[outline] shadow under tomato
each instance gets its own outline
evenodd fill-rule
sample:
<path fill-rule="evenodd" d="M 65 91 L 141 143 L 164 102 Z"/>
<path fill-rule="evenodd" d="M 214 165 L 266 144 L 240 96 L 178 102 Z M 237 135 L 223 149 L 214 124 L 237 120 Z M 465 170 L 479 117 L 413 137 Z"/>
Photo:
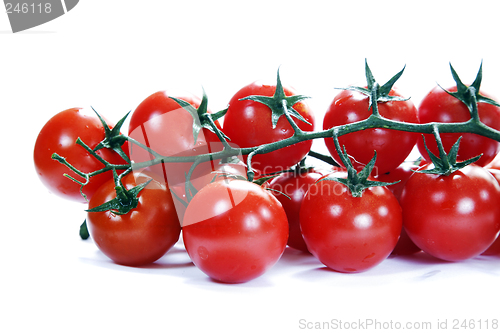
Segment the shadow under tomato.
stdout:
<path fill-rule="evenodd" d="M 301 251 L 287 246 L 283 254 L 279 260 L 276 265 L 277 267 L 281 266 L 300 265 L 316 265 L 320 262 L 310 253 Z"/>
<path fill-rule="evenodd" d="M 453 262 L 440 259 L 430 255 L 425 252 L 422 251 L 417 253 L 409 255 L 397 255 L 390 258 L 392 258 L 413 263 L 413 264 L 424 265 L 435 265 L 442 264 L 446 265 L 449 264 L 453 264 Z"/>
<path fill-rule="evenodd" d="M 150 264 L 139 266 L 132 266 L 122 265 L 114 262 L 97 249 L 95 251 L 95 256 L 92 258 L 80 258 L 80 261 L 96 266 L 117 270 L 126 271 L 142 271 L 150 273 L 153 271 L 158 271 L 154 274 L 161 274 L 173 270 L 185 268 L 194 266 L 185 249 L 176 245 L 169 250 L 166 254 L 156 261 Z"/>
<path fill-rule="evenodd" d="M 256 288 L 268 288 L 276 286 L 267 278 L 267 275 L 272 273 L 267 272 L 260 276 L 252 280 L 246 282 L 236 283 L 232 283 L 224 282 L 211 278 L 204 273 L 200 270 L 196 268 L 196 272 L 193 272 L 190 276 L 190 278 L 185 281 L 188 284 L 199 287 L 204 288 L 208 286 L 218 291 L 231 293 L 237 291 L 241 292 L 246 290 L 249 291 Z"/>

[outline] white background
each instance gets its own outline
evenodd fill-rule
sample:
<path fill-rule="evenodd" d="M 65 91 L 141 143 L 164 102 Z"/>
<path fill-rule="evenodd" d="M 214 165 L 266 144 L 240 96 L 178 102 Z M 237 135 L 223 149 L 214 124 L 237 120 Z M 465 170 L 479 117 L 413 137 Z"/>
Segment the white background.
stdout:
<path fill-rule="evenodd" d="M 278 264 L 264 276 L 246 284 L 228 285 L 213 282 L 191 264 L 180 244 L 157 263 L 147 268 L 128 268 L 113 264 L 100 253 L 92 242 L 79 240 L 78 228 L 85 216 L 82 205 L 70 203 L 49 194 L 37 179 L 32 162 L 33 147 L 38 131 L 53 114 L 71 107 L 93 107 L 114 122 L 153 92 L 166 89 L 181 89 L 200 94 L 202 85 L 207 92 L 211 110 L 221 110 L 239 88 L 257 79 L 274 80 L 279 65 L 282 81 L 310 97 L 320 128 L 322 115 L 340 87 L 364 83 L 364 58 L 368 59 L 376 79 L 383 83 L 406 65 L 405 73 L 396 86 L 416 103 L 437 83 L 447 87 L 453 83 L 449 69 L 450 60 L 465 82 L 473 81 L 482 59 L 484 72 L 483 90 L 500 97 L 500 69 L 498 40 L 498 6 L 495 1 L 247 1 L 152 1 L 82 0 L 73 10 L 58 19 L 24 32 L 12 34 L 6 13 L 0 13 L 0 95 L 2 159 L 2 219 L 0 231 L 0 331 L 5 332 L 165 332 L 174 330 L 180 332 L 301 332 L 302 323 L 376 320 L 385 324 L 430 322 L 436 330 L 438 322 L 447 324 L 450 332 L 455 319 L 482 320 L 483 330 L 487 320 L 499 319 L 500 267 L 498 258 L 479 258 L 460 263 L 444 263 L 423 255 L 407 258 L 391 258 L 366 273 L 345 275 L 327 270 L 312 257 L 288 249 Z M 323 142 L 314 142 L 319 150 Z"/>

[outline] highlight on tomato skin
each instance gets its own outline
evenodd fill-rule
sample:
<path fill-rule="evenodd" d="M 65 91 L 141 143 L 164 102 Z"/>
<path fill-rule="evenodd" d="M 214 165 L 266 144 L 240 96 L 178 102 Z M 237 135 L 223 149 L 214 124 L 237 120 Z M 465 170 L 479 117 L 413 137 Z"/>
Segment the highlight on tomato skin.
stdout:
<path fill-rule="evenodd" d="M 242 180 L 221 180 L 207 185 L 196 194 L 190 203 L 184 216 L 182 236 L 187 253 L 195 265 L 212 279 L 227 283 L 240 283 L 252 280 L 264 274 L 279 260 L 285 250 L 288 237 L 288 224 L 285 212 L 281 204 L 274 196 L 257 184 Z"/>

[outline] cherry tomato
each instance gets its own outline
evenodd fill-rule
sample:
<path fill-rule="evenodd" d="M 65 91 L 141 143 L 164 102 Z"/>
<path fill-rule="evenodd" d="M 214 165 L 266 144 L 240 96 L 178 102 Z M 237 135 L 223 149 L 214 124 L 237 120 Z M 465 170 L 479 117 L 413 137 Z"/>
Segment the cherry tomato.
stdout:
<path fill-rule="evenodd" d="M 254 279 L 263 274 L 277 262 L 285 250 L 288 236 L 288 225 L 285 212 L 277 199 L 265 189 L 251 182 L 240 180 L 221 180 L 207 185 L 198 192 L 188 206 L 183 222 L 183 238 L 185 247 L 194 264 L 210 277 L 216 280 L 228 283 L 240 283 Z"/>
<path fill-rule="evenodd" d="M 423 98 L 418 109 L 418 116 L 421 123 L 438 122 L 446 123 L 463 122 L 471 119 L 470 112 L 464 103 L 449 94 L 440 87 L 436 87 Z M 462 137 L 457 158 L 458 161 L 463 161 L 482 154 L 482 157 L 475 163 L 481 166 L 485 166 L 497 155 L 500 150 L 500 143 L 494 140 L 476 134 L 466 133 L 441 133 L 440 135 L 445 151 L 448 152 L 461 135 Z M 486 103 L 478 103 L 478 112 L 480 120 L 486 125 L 500 131 L 500 108 Z M 428 149 L 434 154 L 439 156 L 439 152 L 433 134 L 426 134 L 424 135 Z M 423 139 L 420 135 L 417 144 L 418 148 L 422 156 L 428 161 L 431 161 L 425 148 Z M 456 93 L 457 87 L 452 87 L 447 90 Z M 492 97 L 481 92 L 483 96 L 491 98 Z"/>
<path fill-rule="evenodd" d="M 129 266 L 140 266 L 149 264 L 157 260 L 165 254 L 179 239 L 181 228 L 174 206 L 170 192 L 156 175 L 149 173 L 128 173 L 121 181 L 127 190 L 153 179 L 138 195 L 139 202 L 137 207 L 122 216 L 111 211 L 87 213 L 87 224 L 91 237 L 102 252 L 116 263 Z M 110 180 L 101 186 L 89 202 L 89 210 L 115 198 L 116 196 L 114 180 Z"/>
<path fill-rule="evenodd" d="M 500 228 L 500 186 L 488 171 L 476 165 L 470 165 L 447 176 L 422 173 L 416 173 L 409 178 L 403 190 L 400 201 L 403 211 L 403 219 L 404 227 L 412 241 L 425 252 L 435 257 L 449 261 L 459 261 L 475 257 L 485 251 L 493 242 Z"/>
<path fill-rule="evenodd" d="M 302 236 L 299 217 L 300 208 L 305 194 L 311 185 L 315 183 L 320 178 L 325 175 L 325 172 L 313 168 L 309 168 L 300 172 L 290 172 L 284 173 L 270 181 L 269 188 L 274 189 L 271 191 L 281 203 L 286 213 L 289 225 L 289 236 L 287 244 L 293 248 L 305 252 L 309 252 Z"/>
<path fill-rule="evenodd" d="M 293 135 L 293 130 L 284 115 L 280 117 L 274 129 L 272 128 L 271 109 L 264 104 L 254 101 L 241 99 L 252 95 L 267 96 L 273 96 L 276 90 L 276 85 L 267 85 L 257 81 L 242 88 L 231 98 L 223 124 L 223 132 L 230 138 L 232 143 L 242 148 L 252 147 L 285 139 Z M 298 163 L 310 150 L 313 141 L 309 140 L 265 154 L 257 154 L 252 159 L 252 167 L 263 174 L 286 170 Z M 311 110 L 305 101 L 300 101 L 292 106 L 310 125 L 300 120 L 293 118 L 298 127 L 305 131 L 314 131 L 314 118 Z M 283 87 L 286 96 L 296 95 L 295 90 L 289 87 Z M 246 164 L 246 156 L 243 157 Z"/>
<path fill-rule="evenodd" d="M 81 185 L 63 176 L 65 173 L 84 183 L 84 179 L 59 162 L 52 159 L 52 154 L 56 153 L 63 157 L 78 170 L 87 173 L 95 171 L 103 168 L 103 164 L 90 154 L 82 147 L 76 144 L 78 137 L 93 150 L 105 137 L 103 125 L 97 116 L 89 113 L 80 108 L 71 108 L 58 113 L 49 120 L 40 131 L 35 144 L 34 153 L 34 163 L 36 171 L 40 179 L 50 192 L 69 200 L 83 203 L 87 202 L 80 192 Z M 82 190 L 89 200 L 102 184 L 113 177 L 111 171 L 91 177 L 87 185 Z M 97 155 L 109 162 L 115 164 L 125 164 L 126 162 L 113 150 L 104 148 L 97 151 Z M 122 147 L 126 153 L 128 152 L 127 143 Z M 109 126 L 113 125 L 106 121 Z"/>
<path fill-rule="evenodd" d="M 193 118 L 190 113 L 169 97 L 166 91 L 159 91 L 149 96 L 139 104 L 131 116 L 129 128 L 129 136 L 163 156 L 193 156 L 217 151 L 223 148 L 216 134 L 205 128 L 200 131 L 195 143 L 193 133 Z M 146 169 L 163 177 L 164 181 L 171 189 L 175 189 L 177 197 L 184 201 L 187 201 L 185 189 L 186 175 L 190 169 L 192 163 L 160 163 L 146 168 Z M 212 172 L 220 169 L 219 160 L 202 163 L 196 167 L 195 172 L 191 178 L 192 185 L 198 190 L 206 184 L 207 176 Z M 150 161 L 154 157 L 146 150 L 131 143 L 131 151 L 130 156 L 135 163 Z M 174 96 L 189 103 L 196 108 L 200 107 L 201 100 L 192 94 Z M 181 220 L 185 206 L 179 201 L 174 199 Z M 216 125 L 220 127 L 219 122 L 215 121 Z"/>
<path fill-rule="evenodd" d="M 377 265 L 389 256 L 397 243 L 402 227 L 402 217 L 401 208 L 393 194 L 387 188 L 378 186 L 367 188 L 360 197 L 353 197 L 346 186 L 333 180 L 320 180 L 315 184 L 311 185 L 303 200 L 300 212 L 300 225 L 304 239 L 310 252 L 328 267 L 336 271 L 349 273 L 365 271 Z M 346 178 L 346 172 L 335 172 L 330 175 L 340 178 Z"/>
<path fill-rule="evenodd" d="M 388 129 L 374 128 L 339 136 L 340 147 L 344 146 L 351 156 L 351 161 L 354 167 L 359 171 L 372 159 L 375 150 L 377 153 L 377 159 L 371 175 L 375 176 L 389 172 L 398 167 L 407 157 L 415 145 L 419 134 Z M 369 103 L 369 97 L 356 91 L 344 90 L 337 95 L 329 107 L 324 117 L 323 126 L 325 130 L 337 126 L 348 124 L 367 119 L 372 113 Z M 379 115 L 392 120 L 411 123 L 418 123 L 417 110 L 411 101 L 391 101 L 383 103 L 378 102 Z M 337 163 L 341 163 L 332 138 L 325 138 L 325 143 L 331 155 Z M 388 94 L 392 96 L 402 96 L 394 89 Z"/>

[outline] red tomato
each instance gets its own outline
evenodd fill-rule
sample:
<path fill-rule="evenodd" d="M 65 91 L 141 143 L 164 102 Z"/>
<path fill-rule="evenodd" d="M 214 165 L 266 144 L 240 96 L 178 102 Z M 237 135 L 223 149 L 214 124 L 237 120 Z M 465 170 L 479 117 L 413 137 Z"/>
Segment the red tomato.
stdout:
<path fill-rule="evenodd" d="M 80 185 L 62 175 L 66 173 L 84 183 L 84 179 L 59 162 L 51 158 L 52 154 L 56 153 L 63 157 L 78 170 L 87 173 L 102 169 L 104 165 L 75 142 L 79 138 L 92 149 L 106 137 L 102 123 L 96 115 L 87 113 L 80 108 L 71 108 L 55 115 L 44 125 L 37 138 L 34 150 L 34 162 L 36 171 L 43 184 L 53 193 L 69 200 L 85 203 L 87 202 L 80 192 Z M 90 181 L 83 189 L 83 193 L 90 199 L 101 185 L 108 180 L 113 178 L 111 171 L 90 177 Z M 109 162 L 115 164 L 127 164 L 115 151 L 105 148 L 97 151 L 98 155 Z M 128 152 L 127 143 L 122 147 L 126 153 Z M 109 126 L 113 125 L 106 121 Z"/>
<path fill-rule="evenodd" d="M 340 147 L 344 146 L 349 153 L 354 167 L 359 171 L 372 159 L 375 151 L 377 152 L 377 159 L 371 175 L 375 176 L 389 172 L 398 167 L 406 158 L 414 147 L 419 134 L 388 129 L 376 128 L 343 135 L 339 139 Z M 348 124 L 367 119 L 372 113 L 367 95 L 354 91 L 344 90 L 335 97 L 324 117 L 323 126 L 325 130 L 337 126 Z M 417 110 L 412 102 L 408 101 L 391 101 L 383 103 L 378 103 L 379 115 L 392 120 L 411 123 L 418 123 Z M 341 163 L 332 138 L 325 138 L 325 143 L 331 155 L 337 163 Z M 392 96 L 402 96 L 393 89 L 388 95 Z"/>
<path fill-rule="evenodd" d="M 449 94 L 440 87 L 436 87 L 426 95 L 422 101 L 418 109 L 418 116 L 421 123 L 438 122 L 446 123 L 463 122 L 471 119 L 470 112 L 464 103 Z M 466 133 L 441 133 L 440 135 L 445 151 L 448 152 L 461 135 L 462 136 L 457 159 L 459 161 L 463 161 L 479 155 L 484 155 L 475 163 L 483 167 L 490 162 L 500 150 L 500 143 L 494 140 L 476 134 Z M 486 103 L 478 103 L 478 112 L 480 120 L 486 125 L 500 131 L 500 108 Z M 426 134 L 424 135 L 428 149 L 438 157 L 439 153 L 433 134 Z M 426 160 L 430 161 L 429 156 L 424 146 L 424 141 L 420 135 L 417 144 L 419 151 Z M 456 92 L 458 88 L 454 87 L 447 90 L 452 92 Z M 481 92 L 483 96 L 491 98 L 491 97 Z"/>
<path fill-rule="evenodd" d="M 365 271 L 377 265 L 389 256 L 398 241 L 402 226 L 402 216 L 401 209 L 395 197 L 387 188 L 378 186 L 369 188 L 364 191 L 361 197 L 353 197 L 346 186 L 333 180 L 322 180 L 311 186 L 305 196 L 300 211 L 300 225 L 304 239 L 310 252 L 328 267 L 334 270 L 348 273 Z M 338 172 L 330 175 L 341 178 L 346 178 L 346 172 Z"/>
<path fill-rule="evenodd" d="M 198 192 L 188 206 L 183 222 L 183 238 L 185 247 L 194 264 L 210 277 L 216 280 L 229 283 L 236 283 L 245 282 L 256 278 L 264 273 L 276 263 L 284 252 L 288 236 L 288 225 L 286 215 L 279 201 L 271 194 L 261 187 L 251 182 L 240 180 L 227 181 L 223 180 L 208 184 Z"/>
<path fill-rule="evenodd" d="M 485 251 L 493 242 L 500 228 L 500 186 L 489 172 L 478 166 L 470 165 L 447 176 L 419 173 L 415 173 L 407 182 L 403 190 L 400 201 L 403 211 L 403 219 L 404 227 L 410 237 L 417 246 L 430 255 L 448 261 L 459 261 L 475 257 Z"/>
<path fill-rule="evenodd" d="M 325 172 L 311 168 L 307 170 L 298 173 L 292 172 L 284 173 L 272 180 L 268 186 L 275 191 L 271 191 L 281 203 L 286 213 L 289 225 L 289 236 L 287 244 L 291 247 L 305 252 L 309 252 L 302 236 L 299 217 L 300 208 L 305 194 L 311 185 L 315 183 L 319 178 L 325 175 Z"/>
<path fill-rule="evenodd" d="M 140 266 L 149 264 L 157 260 L 165 254 L 179 239 L 181 228 L 170 193 L 161 180 L 153 174 L 145 173 L 129 173 L 121 180 L 127 190 L 153 179 L 138 195 L 139 202 L 137 207 L 123 215 L 117 215 L 111 211 L 99 212 L 87 212 L 87 224 L 91 237 L 102 252 L 116 263 L 131 266 Z M 115 198 L 116 194 L 114 181 L 111 180 L 101 186 L 89 202 L 89 210 Z"/>
<path fill-rule="evenodd" d="M 230 138 L 232 143 L 242 148 L 252 147 L 281 140 L 292 136 L 294 132 L 284 115 L 280 117 L 274 129 L 272 128 L 271 109 L 267 106 L 259 102 L 241 99 L 252 95 L 273 96 L 276 90 L 276 85 L 267 85 L 260 82 L 254 82 L 240 89 L 230 100 L 228 110 L 224 117 L 223 132 Z M 252 159 L 252 167 L 263 174 L 286 170 L 298 163 L 310 150 L 313 141 L 309 140 L 265 154 L 257 154 Z M 314 131 L 314 118 L 309 106 L 303 101 L 299 101 L 293 107 L 310 125 L 300 120 L 293 118 L 298 127 L 305 131 Z M 289 96 L 297 94 L 292 88 L 284 87 L 285 96 Z"/>
<path fill-rule="evenodd" d="M 160 91 L 151 95 L 141 102 L 131 116 L 129 128 L 129 136 L 150 148 L 154 151 L 164 156 L 193 156 L 217 151 L 222 149 L 222 145 L 214 132 L 204 128 L 200 131 L 195 144 L 193 134 L 193 118 L 190 113 L 169 97 L 166 91 Z M 183 200 L 186 200 L 185 185 L 186 175 L 193 163 L 161 163 L 145 169 L 164 177 L 164 181 L 171 189 L 175 188 L 176 195 Z M 207 184 L 207 175 L 220 169 L 219 161 L 210 161 L 197 166 L 191 180 L 194 187 L 198 189 Z M 135 163 L 148 161 L 154 158 L 146 150 L 131 143 L 131 158 Z M 189 103 L 194 107 L 198 108 L 202 100 L 192 95 L 175 96 Z M 179 201 L 175 200 L 181 219 L 185 208 Z"/>
<path fill-rule="evenodd" d="M 392 171 L 388 173 L 382 174 L 377 177 L 378 181 L 390 183 L 392 182 L 399 181 L 398 183 L 391 185 L 386 186 L 394 195 L 399 202 L 400 196 L 405 184 L 409 177 L 413 175 L 414 171 L 420 167 L 412 162 L 404 162 L 398 167 Z M 396 246 L 392 252 L 392 255 L 408 255 L 420 252 L 422 250 L 417 247 L 409 237 L 406 232 L 404 228 L 402 228 L 400 237 Z"/>

